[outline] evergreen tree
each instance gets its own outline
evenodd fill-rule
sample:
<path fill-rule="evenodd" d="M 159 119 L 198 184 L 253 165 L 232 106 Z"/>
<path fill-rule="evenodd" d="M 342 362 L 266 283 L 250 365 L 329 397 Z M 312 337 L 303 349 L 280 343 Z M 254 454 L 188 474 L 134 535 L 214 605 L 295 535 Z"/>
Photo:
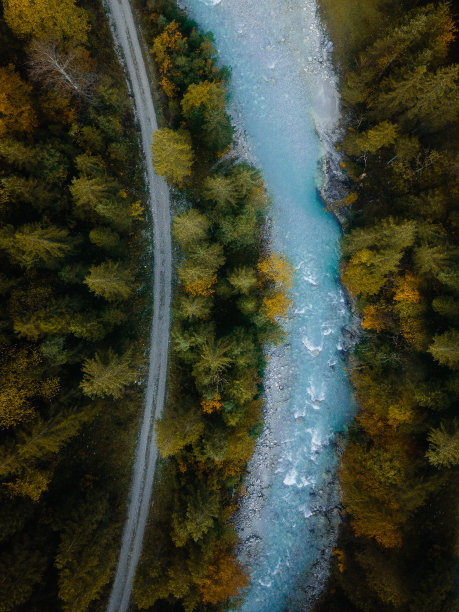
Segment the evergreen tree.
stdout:
<path fill-rule="evenodd" d="M 456 330 L 449 330 L 441 334 L 434 336 L 432 345 L 428 349 L 435 359 L 437 361 L 442 365 L 446 365 L 453 369 L 459 369 L 459 332 Z"/>
<path fill-rule="evenodd" d="M 439 428 L 431 430 L 428 435 L 429 447 L 426 456 L 431 464 L 438 468 L 450 467 L 459 464 L 459 428 L 454 421 L 454 430 L 451 434 L 447 430 L 445 424 L 441 424 Z"/>
<path fill-rule="evenodd" d="M 125 300 L 132 294 L 133 290 L 132 275 L 129 269 L 118 262 L 109 260 L 99 265 L 91 267 L 89 273 L 84 282 L 90 289 L 95 294 L 104 298 L 109 301 Z"/>
<path fill-rule="evenodd" d="M 5 612 L 17 610 L 20 606 L 26 604 L 37 584 L 42 578 L 47 566 L 46 548 L 39 534 L 31 538 L 24 535 L 14 540 L 9 546 L 4 547 L 0 555 L 0 572 L 2 576 L 0 583 L 0 608 Z"/>
<path fill-rule="evenodd" d="M 68 230 L 51 225 L 49 226 L 43 226 L 39 223 L 24 225 L 13 233 L 11 230 L 0 235 L 0 246 L 4 248 L 8 253 L 11 259 L 26 269 L 41 265 L 52 266 L 69 253 L 72 247 L 69 237 Z"/>
<path fill-rule="evenodd" d="M 388 121 L 385 121 L 378 124 L 366 132 L 360 133 L 351 132 L 346 138 L 344 142 L 344 148 L 348 154 L 359 156 L 363 153 L 369 153 L 374 154 L 382 148 L 392 145 L 396 142 L 398 134 L 398 126 Z"/>
<path fill-rule="evenodd" d="M 199 384 L 204 385 L 218 385 L 222 380 L 223 372 L 228 369 L 233 362 L 233 344 L 228 338 L 216 339 L 212 336 L 208 336 L 201 345 L 199 349 L 199 358 L 193 368 L 193 374 Z"/>
<path fill-rule="evenodd" d="M 206 178 L 203 184 L 203 194 L 206 199 L 214 201 L 222 212 L 234 206 L 239 198 L 239 191 L 237 187 L 230 176 L 215 175 Z"/>
<path fill-rule="evenodd" d="M 440 68 L 434 73 L 428 73 L 423 80 L 422 85 L 422 95 L 418 95 L 412 102 L 409 109 L 404 113 L 407 119 L 421 124 L 424 131 L 431 132 L 441 129 L 450 123 L 456 121 L 459 111 L 459 65 L 453 65 Z"/>
<path fill-rule="evenodd" d="M 246 267 L 242 267 L 234 270 L 228 277 L 229 282 L 234 288 L 238 292 L 244 295 L 246 295 L 256 288 L 257 284 L 257 280 L 256 273 L 252 268 Z"/>
<path fill-rule="evenodd" d="M 448 318 L 453 321 L 457 320 L 459 316 L 459 304 L 457 300 L 453 296 L 439 296 L 433 299 L 432 304 L 433 309 L 438 313 L 443 316 Z"/>
<path fill-rule="evenodd" d="M 114 193 L 118 187 L 116 183 L 106 177 L 102 177 L 90 178 L 86 176 L 81 176 L 83 177 L 73 179 L 70 190 L 75 202 L 79 206 L 88 206 L 94 209 L 101 202 L 110 198 Z"/>
<path fill-rule="evenodd" d="M 31 171 L 37 164 L 36 154 L 37 155 L 36 150 L 32 147 L 23 143 L 18 140 L 7 138 L 3 138 L 0 142 L 0 157 L 6 161 L 9 164 L 21 170 Z"/>
<path fill-rule="evenodd" d="M 343 279 L 347 287 L 355 294 L 372 295 L 377 294 L 387 281 L 389 274 L 396 271 L 405 250 L 413 244 L 415 237 L 416 223 L 409 221 L 398 224 L 391 219 L 383 221 L 380 228 L 375 227 L 368 230 L 355 230 L 344 239 L 343 250 L 345 254 L 352 254 L 343 274 Z"/>
<path fill-rule="evenodd" d="M 172 528 L 173 526 L 172 538 L 176 546 L 180 547 L 185 545 L 190 538 L 197 543 L 214 525 L 214 519 L 218 518 L 220 507 L 220 501 L 218 493 L 215 491 L 206 490 L 204 486 L 197 484 L 192 491 L 188 491 L 182 504 L 184 504 L 186 509 L 179 507 L 179 511 L 172 514 Z"/>
<path fill-rule="evenodd" d="M 197 243 L 205 239 L 210 225 L 209 220 L 202 214 L 195 209 L 190 209 L 190 210 L 180 214 L 174 218 L 172 229 L 172 233 L 176 241 L 183 247 L 191 247 Z"/>
<path fill-rule="evenodd" d="M 217 152 L 222 151 L 232 142 L 233 131 L 230 120 L 225 111 L 225 103 L 226 91 L 221 83 L 206 81 L 196 84 L 192 83 L 183 97 L 181 103 L 183 113 L 191 129 L 200 131 L 200 140 L 211 150 Z"/>
<path fill-rule="evenodd" d="M 441 245 L 422 245 L 415 250 L 414 257 L 414 263 L 421 274 L 427 277 L 432 276 L 438 278 L 447 266 L 454 261 L 457 256 L 457 250 L 450 247 L 445 242 Z"/>
<path fill-rule="evenodd" d="M 113 539 L 117 537 L 118 526 L 107 521 L 110 514 L 108 499 L 95 497 L 78 506 L 72 513 L 61 532 L 61 539 L 55 563 L 59 573 L 58 586 L 62 609 L 66 612 L 85 612 L 93 601 L 97 600 L 102 593 L 104 588 L 111 580 L 117 559 L 117 549 L 113 547 Z"/>
<path fill-rule="evenodd" d="M 207 319 L 209 318 L 212 306 L 211 298 L 198 295 L 199 296 L 191 296 L 185 295 L 181 297 L 179 304 L 179 312 L 180 316 L 188 320 L 203 319 Z"/>
<path fill-rule="evenodd" d="M 96 227 L 90 231 L 89 236 L 90 241 L 101 248 L 109 252 L 114 252 L 120 244 L 120 237 L 118 233 L 107 227 Z"/>
<path fill-rule="evenodd" d="M 178 407 L 171 410 L 168 410 L 156 424 L 158 449 L 163 458 L 178 454 L 185 447 L 196 442 L 202 434 L 205 425 L 201 413 L 195 410 L 184 407 Z"/>
<path fill-rule="evenodd" d="M 45 379 L 41 380 L 37 374 L 38 367 L 41 362 L 40 353 L 32 346 L 18 347 L 4 349 L 0 361 L 0 429 L 5 429 L 15 426 L 19 423 L 30 419 L 35 413 L 34 403 L 33 399 L 38 396 L 43 398 L 52 397 L 58 387 L 56 379 Z"/>
<path fill-rule="evenodd" d="M 82 371 L 84 375 L 83 380 L 80 385 L 84 393 L 91 398 L 102 397 L 111 397 L 114 399 L 118 399 L 124 395 L 127 386 L 135 382 L 138 376 L 137 370 L 131 366 L 131 355 L 127 353 L 120 357 L 110 349 L 103 358 L 98 353 L 91 359 L 86 359 L 83 363 Z"/>

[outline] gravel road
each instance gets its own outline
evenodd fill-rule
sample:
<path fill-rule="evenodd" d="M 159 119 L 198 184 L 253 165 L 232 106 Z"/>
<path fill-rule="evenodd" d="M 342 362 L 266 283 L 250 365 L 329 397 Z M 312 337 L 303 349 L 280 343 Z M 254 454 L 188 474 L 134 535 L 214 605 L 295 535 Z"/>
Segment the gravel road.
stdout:
<path fill-rule="evenodd" d="M 129 85 L 134 98 L 134 107 L 142 144 L 153 227 L 154 256 L 153 277 L 153 318 L 150 341 L 149 370 L 143 417 L 138 440 L 128 509 L 116 574 L 109 601 L 108 612 L 124 612 L 128 609 L 136 567 L 140 556 L 149 508 L 157 455 L 157 449 L 154 426 L 155 420 L 161 416 L 165 400 L 170 320 L 171 282 L 172 259 L 171 255 L 170 208 L 169 190 L 164 180 L 155 174 L 152 163 L 151 142 L 152 134 L 158 127 L 146 69 L 129 0 L 106 0 L 106 6 L 115 40 L 126 69 Z"/>

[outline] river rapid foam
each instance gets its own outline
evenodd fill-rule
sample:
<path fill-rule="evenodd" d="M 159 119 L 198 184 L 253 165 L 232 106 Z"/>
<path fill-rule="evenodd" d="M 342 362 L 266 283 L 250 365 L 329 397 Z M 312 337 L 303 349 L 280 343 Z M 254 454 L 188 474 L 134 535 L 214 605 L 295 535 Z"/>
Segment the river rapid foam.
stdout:
<path fill-rule="evenodd" d="M 286 325 L 286 343 L 276 348 L 267 348 L 268 362 L 264 383 L 266 404 L 263 431 L 249 466 L 245 484 L 247 492 L 235 520 L 242 543 L 239 549 L 240 560 L 251 570 L 251 580 L 242 607 L 243 612 L 267 612 L 309 610 L 323 587 L 339 521 L 339 494 L 336 482 L 336 434 L 342 430 L 354 413 L 342 360 L 344 348 L 343 328 L 350 324 L 351 318 L 338 277 L 338 243 L 340 230 L 336 220 L 326 212 L 318 194 L 324 153 L 332 154 L 331 145 L 339 116 L 337 88 L 330 60 L 330 44 L 321 30 L 315 1 L 308 0 L 181 0 L 181 4 L 204 30 L 212 30 L 222 63 L 232 68 L 231 111 L 236 127 L 246 133 L 249 156 L 262 171 L 273 201 L 271 220 L 273 248 L 284 252 L 294 266 L 295 274 L 292 292 L 293 307 Z"/>

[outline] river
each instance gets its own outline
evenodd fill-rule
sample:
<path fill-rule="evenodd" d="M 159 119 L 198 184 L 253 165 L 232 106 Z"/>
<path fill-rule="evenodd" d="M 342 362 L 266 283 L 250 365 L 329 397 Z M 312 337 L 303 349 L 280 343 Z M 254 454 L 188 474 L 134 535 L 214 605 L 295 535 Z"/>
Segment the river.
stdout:
<path fill-rule="evenodd" d="M 354 413 L 342 360 L 343 327 L 350 323 L 350 316 L 338 277 L 339 227 L 332 215 L 325 211 L 317 190 L 321 180 L 320 160 L 327 137 L 336 127 L 339 111 L 336 83 L 329 58 L 330 45 L 322 33 L 314 0 L 185 0 L 181 3 L 204 30 L 212 30 L 221 61 L 232 68 L 231 108 L 235 123 L 246 131 L 250 156 L 262 171 L 273 201 L 271 214 L 273 247 L 284 252 L 295 268 L 292 296 L 294 305 L 286 326 L 286 343 L 275 349 L 269 349 L 269 362 L 264 383 L 266 404 L 264 431 L 258 443 L 245 483 L 248 493 L 236 518 L 236 522 L 242 542 L 239 551 L 240 558 L 251 570 L 251 581 L 241 609 L 245 612 L 271 612 L 309 609 L 323 586 L 339 520 L 339 497 L 335 480 L 336 460 L 335 434 L 345 427 Z"/>

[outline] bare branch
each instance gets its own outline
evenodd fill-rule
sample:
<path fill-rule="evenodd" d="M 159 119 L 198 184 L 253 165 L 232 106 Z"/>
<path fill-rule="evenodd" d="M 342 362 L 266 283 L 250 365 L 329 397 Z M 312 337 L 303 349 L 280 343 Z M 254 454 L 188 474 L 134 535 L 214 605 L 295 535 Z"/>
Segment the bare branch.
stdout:
<path fill-rule="evenodd" d="M 96 84 L 96 75 L 85 67 L 82 60 L 74 50 L 67 53 L 61 52 L 55 42 L 35 40 L 30 47 L 28 62 L 30 77 L 41 84 L 44 88 L 63 93 L 67 93 L 86 98 L 91 97 Z"/>

